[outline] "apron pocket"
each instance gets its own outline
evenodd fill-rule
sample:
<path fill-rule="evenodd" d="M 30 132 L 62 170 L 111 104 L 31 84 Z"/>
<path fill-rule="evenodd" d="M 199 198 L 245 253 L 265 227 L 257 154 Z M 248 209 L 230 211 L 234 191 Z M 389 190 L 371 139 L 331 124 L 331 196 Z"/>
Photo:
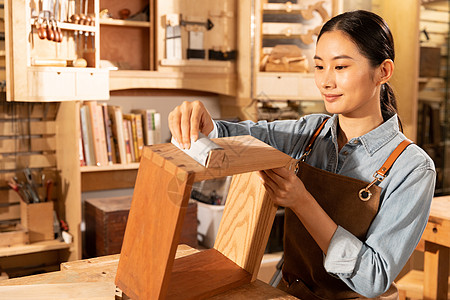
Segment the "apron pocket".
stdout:
<path fill-rule="evenodd" d="M 293 282 L 290 285 L 283 277 L 277 287 L 278 288 L 294 296 L 303 300 L 328 300 L 325 298 L 323 298 L 316 295 L 300 280 L 298 279 Z"/>

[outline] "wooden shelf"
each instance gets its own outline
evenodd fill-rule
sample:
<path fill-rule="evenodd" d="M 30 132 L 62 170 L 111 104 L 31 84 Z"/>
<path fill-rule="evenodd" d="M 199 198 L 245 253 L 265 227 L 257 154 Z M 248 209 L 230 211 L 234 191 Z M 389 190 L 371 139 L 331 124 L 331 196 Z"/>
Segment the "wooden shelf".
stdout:
<path fill-rule="evenodd" d="M 266 3 L 264 4 L 263 5 L 263 9 L 265 13 L 272 13 L 270 12 L 277 13 L 281 12 L 286 13 L 291 13 L 296 14 L 300 12 L 302 10 L 306 9 L 306 7 L 299 4 L 292 4 L 288 5 L 284 3 Z"/>
<path fill-rule="evenodd" d="M 47 241 L 38 242 L 26 245 L 19 245 L 8 247 L 0 248 L 0 257 L 4 257 L 8 256 L 19 255 L 34 253 L 38 252 L 56 250 L 69 249 L 71 245 L 64 242 L 61 242 L 57 240 L 51 240 Z"/>
<path fill-rule="evenodd" d="M 132 21 L 128 20 L 112 19 L 100 19 L 100 25 L 119 26 L 138 27 L 142 27 L 146 28 L 151 27 L 151 26 L 150 22 L 142 21 Z"/>
<path fill-rule="evenodd" d="M 236 74 L 208 73 L 173 71 L 166 71 L 168 72 L 158 71 L 130 70 L 118 70 L 116 71 L 110 71 L 110 90 L 120 90 L 146 88 L 163 89 L 184 89 L 197 90 L 233 96 L 236 94 Z"/>
<path fill-rule="evenodd" d="M 138 169 L 139 167 L 139 163 L 132 163 L 128 164 L 117 164 L 106 166 L 83 166 L 79 168 L 82 173 L 95 172 L 115 171 L 122 170 L 131 170 Z"/>
<path fill-rule="evenodd" d="M 58 22 L 58 27 L 63 30 L 81 31 L 86 32 L 96 32 L 96 30 L 95 26 L 84 25 L 61 22 Z M 31 24 L 34 26 L 35 26 L 35 24 Z"/>
<path fill-rule="evenodd" d="M 219 67 L 226 68 L 231 68 L 234 62 L 230 61 L 226 61 L 206 60 L 195 60 L 197 59 L 189 60 L 176 60 L 162 59 L 160 62 L 161 66 L 172 66 L 201 67 L 203 68 L 208 67 L 215 68 Z"/>
<path fill-rule="evenodd" d="M 427 83 L 431 81 L 438 82 L 443 82 L 445 81 L 444 78 L 440 77 L 419 77 L 418 80 L 419 83 Z"/>

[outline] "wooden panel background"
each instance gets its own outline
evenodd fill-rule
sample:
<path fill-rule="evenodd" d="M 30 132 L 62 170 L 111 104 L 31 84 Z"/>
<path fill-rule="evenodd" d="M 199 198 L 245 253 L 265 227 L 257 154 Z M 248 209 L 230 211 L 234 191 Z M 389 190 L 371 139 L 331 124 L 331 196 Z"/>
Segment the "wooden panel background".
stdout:
<path fill-rule="evenodd" d="M 436 192 L 437 195 L 444 195 L 450 192 L 450 163 L 446 162 L 448 159 L 448 150 L 446 155 L 445 151 L 450 145 L 445 143 L 445 132 L 446 134 L 445 126 L 449 126 L 448 120 L 450 111 L 448 95 L 449 95 L 448 71 L 449 20 L 449 1 L 436 1 L 426 4 L 422 4 L 420 12 L 420 21 L 419 25 L 420 33 L 420 47 L 434 47 L 440 50 L 440 58 L 432 59 L 425 59 L 431 66 L 424 65 L 425 68 L 438 69 L 436 71 L 437 77 L 433 77 L 421 78 L 419 84 L 419 92 L 418 97 L 419 101 L 418 122 L 418 143 L 431 157 L 435 163 L 437 173 Z M 423 32 L 426 31 L 427 35 Z"/>
<path fill-rule="evenodd" d="M 16 192 L 9 188 L 7 181 L 13 177 L 17 177 L 19 181 L 26 181 L 23 172 L 24 168 L 30 168 L 34 179 L 38 187 L 38 192 L 41 198 L 46 197 L 45 181 L 51 179 L 55 183 L 52 189 L 52 199 L 55 198 L 58 182 L 58 173 L 56 169 L 56 129 L 55 120 L 58 109 L 58 103 L 17 103 L 11 104 L 1 99 L 0 104 L 0 218 L 0 224 L 17 221 L 20 219 L 19 202 L 20 198 Z"/>

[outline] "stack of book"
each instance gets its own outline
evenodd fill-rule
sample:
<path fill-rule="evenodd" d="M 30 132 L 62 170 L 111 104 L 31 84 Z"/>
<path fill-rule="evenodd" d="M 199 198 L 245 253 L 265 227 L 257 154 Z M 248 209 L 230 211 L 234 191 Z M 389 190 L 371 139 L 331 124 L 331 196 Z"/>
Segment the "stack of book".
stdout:
<path fill-rule="evenodd" d="M 139 162 L 144 145 L 149 145 L 161 143 L 161 129 L 160 114 L 152 109 L 141 109 L 133 110 L 129 113 L 123 113 L 122 108 L 118 106 L 107 105 L 106 103 L 98 103 L 95 101 L 87 101 L 82 104 L 80 108 L 80 132 L 79 136 L 80 154 L 80 165 L 85 166 L 103 166 L 115 164 L 123 164 Z"/>

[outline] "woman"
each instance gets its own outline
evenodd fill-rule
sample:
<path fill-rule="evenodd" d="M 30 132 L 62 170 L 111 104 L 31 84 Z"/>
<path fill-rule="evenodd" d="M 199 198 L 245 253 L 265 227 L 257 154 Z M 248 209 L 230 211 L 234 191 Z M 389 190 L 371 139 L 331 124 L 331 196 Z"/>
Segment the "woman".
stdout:
<path fill-rule="evenodd" d="M 397 292 L 393 282 L 415 248 L 426 225 L 435 183 L 435 173 L 433 161 L 417 146 L 409 143 L 401 131 L 401 124 L 397 115 L 395 98 L 388 82 L 394 71 L 394 47 L 391 32 L 382 18 L 368 11 L 354 11 L 335 16 L 324 25 L 318 37 L 315 58 L 315 80 L 331 118 L 325 115 L 310 115 L 297 120 L 252 123 L 247 121 L 236 124 L 222 121 L 213 122 L 208 112 L 200 102 L 184 103 L 169 114 L 169 126 L 175 139 L 186 147 L 190 147 L 190 138 L 196 141 L 199 131 L 211 137 L 250 134 L 295 158 L 304 160 L 298 166 L 298 174 L 283 168 L 263 171 L 260 176 L 273 202 L 286 208 L 283 277 L 280 288 L 302 299 L 354 299 L 360 298 L 397 299 Z"/>

